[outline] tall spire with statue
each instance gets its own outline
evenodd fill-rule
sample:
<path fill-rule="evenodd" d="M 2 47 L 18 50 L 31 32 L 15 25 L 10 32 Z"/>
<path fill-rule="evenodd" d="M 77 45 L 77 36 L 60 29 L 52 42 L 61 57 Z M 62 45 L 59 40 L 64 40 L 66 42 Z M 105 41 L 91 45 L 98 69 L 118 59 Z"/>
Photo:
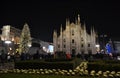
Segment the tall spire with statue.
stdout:
<path fill-rule="evenodd" d="M 80 15 L 78 13 L 78 24 L 80 24 Z"/>

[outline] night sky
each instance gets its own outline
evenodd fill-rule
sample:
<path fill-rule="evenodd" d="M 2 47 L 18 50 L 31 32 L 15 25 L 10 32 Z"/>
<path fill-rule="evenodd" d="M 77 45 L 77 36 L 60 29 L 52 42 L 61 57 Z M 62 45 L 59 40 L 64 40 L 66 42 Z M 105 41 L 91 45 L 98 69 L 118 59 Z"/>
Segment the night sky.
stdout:
<path fill-rule="evenodd" d="M 62 25 L 63 23 L 63 27 L 65 27 L 65 22 L 67 17 L 68 18 L 73 22 L 75 21 L 75 16 L 76 18 L 79 13 L 80 15 L 82 24 L 84 22 L 85 22 L 88 30 L 92 25 L 98 32 L 98 34 L 106 34 L 110 36 L 111 37 L 119 37 L 120 33 L 120 29 L 118 28 L 120 25 L 120 6 L 119 2 L 105 1 L 107 2 L 100 0 L 101 1 L 95 0 L 97 1 L 87 0 L 80 1 L 78 0 L 62 0 L 64 1 L 58 0 L 60 1 L 54 0 L 43 0 L 45 1 L 40 0 L 39 2 L 34 0 L 32 1 L 27 0 L 21 1 L 23 0 L 17 1 L 19 0 L 14 1 L 10 0 L 10 1 L 1 0 L 0 5 L 0 28 L 2 28 L 4 24 L 5 25 L 10 25 L 14 27 L 18 28 L 22 30 L 23 26 L 25 22 L 29 24 L 31 35 L 32 37 L 42 39 L 40 40 L 52 42 L 53 30 L 56 29 L 59 31 L 61 23 Z"/>

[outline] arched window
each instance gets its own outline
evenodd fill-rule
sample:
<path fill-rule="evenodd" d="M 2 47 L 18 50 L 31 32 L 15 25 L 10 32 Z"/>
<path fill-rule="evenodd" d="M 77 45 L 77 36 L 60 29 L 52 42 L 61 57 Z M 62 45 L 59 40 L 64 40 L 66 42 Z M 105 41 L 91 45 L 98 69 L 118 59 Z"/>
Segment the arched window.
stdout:
<path fill-rule="evenodd" d="M 88 47 L 90 47 L 90 44 L 88 42 Z"/>
<path fill-rule="evenodd" d="M 63 42 L 66 42 L 65 38 L 64 40 L 63 38 Z"/>
<path fill-rule="evenodd" d="M 82 36 L 81 41 L 83 41 L 83 37 Z"/>
<path fill-rule="evenodd" d="M 82 45 L 81 43 L 81 47 L 84 47 L 83 43 Z"/>
<path fill-rule="evenodd" d="M 72 39 L 72 43 L 74 43 L 74 39 Z"/>
<path fill-rule="evenodd" d="M 66 45 L 64 45 L 64 48 L 66 48 Z"/>
<path fill-rule="evenodd" d="M 60 48 L 60 45 L 58 43 L 58 48 Z"/>

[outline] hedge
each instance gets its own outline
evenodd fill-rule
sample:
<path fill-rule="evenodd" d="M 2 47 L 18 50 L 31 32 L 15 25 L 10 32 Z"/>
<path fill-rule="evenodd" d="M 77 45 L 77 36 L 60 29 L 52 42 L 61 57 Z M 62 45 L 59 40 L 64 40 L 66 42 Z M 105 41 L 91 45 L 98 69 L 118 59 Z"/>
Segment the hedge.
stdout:
<path fill-rule="evenodd" d="M 54 60 L 50 62 L 51 59 L 44 61 L 33 61 L 35 60 L 29 61 L 21 61 L 15 62 L 15 68 L 18 69 L 65 69 L 66 70 L 73 69 L 80 64 L 81 60 L 80 62 L 80 59 L 76 59 L 76 57 L 74 60 L 70 59 L 72 60 L 68 60 L 64 61 L 66 60 L 56 62 L 58 61 Z"/>
<path fill-rule="evenodd" d="M 88 71 L 94 70 L 97 71 L 101 70 L 102 71 L 108 71 L 106 70 L 111 71 L 120 71 L 120 62 L 119 64 L 120 61 L 116 61 L 110 60 L 112 61 L 108 60 L 102 60 L 104 61 L 99 60 L 101 61 L 96 61 L 88 62 L 88 69 L 87 67 Z"/>

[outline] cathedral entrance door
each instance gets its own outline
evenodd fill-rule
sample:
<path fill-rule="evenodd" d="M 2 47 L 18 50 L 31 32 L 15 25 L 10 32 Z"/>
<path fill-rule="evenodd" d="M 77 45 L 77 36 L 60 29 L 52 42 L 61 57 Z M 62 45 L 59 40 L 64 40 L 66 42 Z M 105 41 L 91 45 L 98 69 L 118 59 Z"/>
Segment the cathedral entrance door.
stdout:
<path fill-rule="evenodd" d="M 75 49 L 72 49 L 72 57 L 75 57 Z"/>

